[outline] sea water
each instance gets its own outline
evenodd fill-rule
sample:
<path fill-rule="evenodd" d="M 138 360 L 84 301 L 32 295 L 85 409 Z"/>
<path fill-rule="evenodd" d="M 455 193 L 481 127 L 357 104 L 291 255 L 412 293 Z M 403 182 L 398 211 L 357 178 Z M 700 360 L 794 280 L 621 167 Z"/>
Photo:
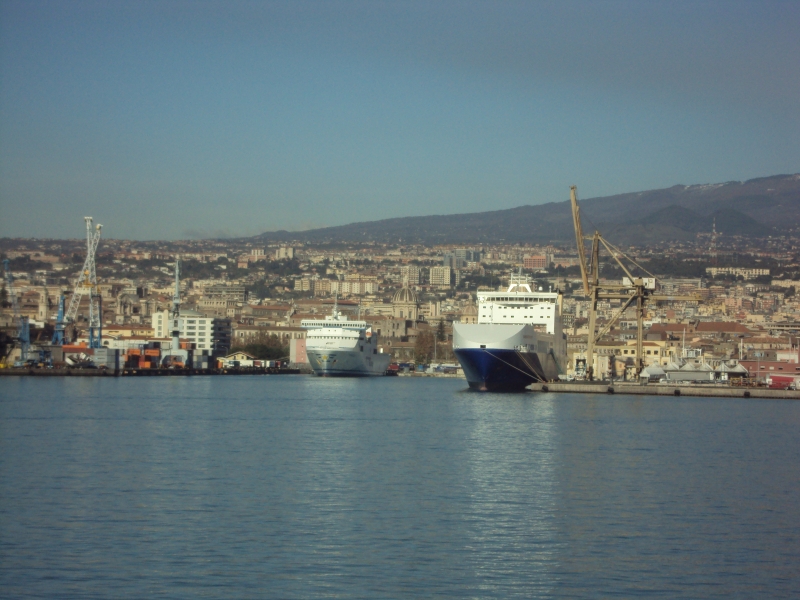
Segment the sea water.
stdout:
<path fill-rule="evenodd" d="M 7 598 L 420 598 L 437 597 L 494 598 L 655 597 L 669 598 L 800 598 L 800 403 L 791 401 L 522 393 L 507 395 L 471 393 L 463 380 L 423 378 L 325 379 L 308 376 L 159 377 L 155 378 L 4 378 L 0 380 L 0 596 Z"/>

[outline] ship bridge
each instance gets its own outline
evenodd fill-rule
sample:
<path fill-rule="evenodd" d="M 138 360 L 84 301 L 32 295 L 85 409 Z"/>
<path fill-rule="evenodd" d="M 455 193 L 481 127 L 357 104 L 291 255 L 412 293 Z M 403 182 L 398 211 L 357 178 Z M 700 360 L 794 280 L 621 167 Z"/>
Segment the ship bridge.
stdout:
<path fill-rule="evenodd" d="M 511 275 L 510 284 L 507 290 L 491 292 L 478 292 L 478 324 L 526 324 L 551 334 L 561 333 L 560 319 L 561 311 L 561 292 L 553 292 L 535 291 L 531 289 L 530 280 L 525 275 Z"/>

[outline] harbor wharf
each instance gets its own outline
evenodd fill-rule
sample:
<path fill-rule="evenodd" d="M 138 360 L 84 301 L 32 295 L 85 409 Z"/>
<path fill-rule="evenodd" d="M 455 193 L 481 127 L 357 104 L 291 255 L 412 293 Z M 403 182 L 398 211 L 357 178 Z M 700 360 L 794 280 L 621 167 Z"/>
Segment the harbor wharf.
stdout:
<path fill-rule="evenodd" d="M 563 382 L 565 383 L 533 383 L 526 389 L 536 392 L 571 393 L 641 395 L 656 396 L 716 397 L 735 398 L 775 399 L 800 400 L 800 390 L 785 390 L 760 387 L 715 386 L 711 385 L 643 385 L 617 382 L 613 383 L 587 383 Z"/>
<path fill-rule="evenodd" d="M 56 368 L 51 369 L 29 368 L 0 369 L 0 376 L 68 377 L 111 377 L 134 376 L 181 376 L 238 375 L 290 375 L 305 374 L 298 369 L 288 368 L 255 367 L 253 368 L 199 369 L 90 369 Z"/>

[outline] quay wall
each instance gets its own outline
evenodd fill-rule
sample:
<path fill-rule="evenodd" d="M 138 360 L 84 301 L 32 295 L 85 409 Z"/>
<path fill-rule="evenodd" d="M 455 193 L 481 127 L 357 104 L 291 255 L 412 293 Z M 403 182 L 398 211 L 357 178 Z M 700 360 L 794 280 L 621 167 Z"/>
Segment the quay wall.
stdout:
<path fill-rule="evenodd" d="M 0 376 L 68 377 L 109 377 L 132 376 L 182 376 L 205 375 L 278 375 L 301 374 L 300 369 L 256 368 L 202 369 L 121 369 L 117 370 L 103 369 L 55 368 L 51 369 L 39 368 L 9 368 L 0 370 Z"/>
<path fill-rule="evenodd" d="M 670 396 L 754 398 L 769 399 L 793 399 L 800 400 L 800 391 L 794 390 L 783 390 L 753 387 L 718 386 L 706 385 L 645 385 L 614 383 L 536 383 L 528 386 L 528 389 L 537 392 L 572 393 L 647 395 Z"/>
<path fill-rule="evenodd" d="M 399 377 L 429 377 L 452 378 L 456 378 L 465 379 L 465 376 L 461 373 L 437 373 L 411 372 L 405 373 L 400 371 L 398 374 Z"/>

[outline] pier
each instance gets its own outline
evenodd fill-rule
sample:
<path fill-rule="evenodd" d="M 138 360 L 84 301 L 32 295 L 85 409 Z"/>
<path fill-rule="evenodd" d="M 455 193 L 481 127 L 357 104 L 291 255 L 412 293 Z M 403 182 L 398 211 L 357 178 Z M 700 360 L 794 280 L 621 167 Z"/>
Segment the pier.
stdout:
<path fill-rule="evenodd" d="M 580 383 L 564 382 L 562 383 L 539 383 L 531 384 L 527 389 L 538 392 L 597 394 L 611 394 L 661 396 L 714 397 L 737 398 L 778 399 L 789 399 L 800 400 L 800 390 L 785 390 L 760 387 L 700 385 L 641 385 L 633 383 L 618 382 L 612 383 Z"/>

